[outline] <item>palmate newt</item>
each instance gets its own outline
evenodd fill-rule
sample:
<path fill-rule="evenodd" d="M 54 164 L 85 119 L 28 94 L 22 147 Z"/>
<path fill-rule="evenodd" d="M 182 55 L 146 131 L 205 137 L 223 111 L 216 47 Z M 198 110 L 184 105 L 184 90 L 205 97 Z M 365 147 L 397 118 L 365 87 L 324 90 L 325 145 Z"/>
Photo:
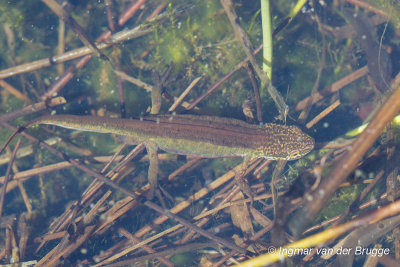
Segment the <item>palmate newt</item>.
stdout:
<path fill-rule="evenodd" d="M 263 158 L 277 160 L 296 160 L 310 152 L 314 146 L 314 139 L 296 127 L 276 124 L 254 125 L 235 119 L 207 116 L 177 115 L 164 115 L 150 116 L 139 119 L 124 119 L 88 116 L 66 115 L 49 115 L 40 117 L 28 123 L 22 128 L 27 128 L 34 125 L 47 124 L 85 131 L 116 134 L 124 137 L 128 143 L 144 143 L 148 151 L 150 160 L 149 172 L 150 194 L 151 198 L 157 183 L 158 163 L 157 152 L 158 148 L 171 153 L 186 155 L 194 155 L 207 158 L 226 157 L 242 157 L 246 159 Z"/>

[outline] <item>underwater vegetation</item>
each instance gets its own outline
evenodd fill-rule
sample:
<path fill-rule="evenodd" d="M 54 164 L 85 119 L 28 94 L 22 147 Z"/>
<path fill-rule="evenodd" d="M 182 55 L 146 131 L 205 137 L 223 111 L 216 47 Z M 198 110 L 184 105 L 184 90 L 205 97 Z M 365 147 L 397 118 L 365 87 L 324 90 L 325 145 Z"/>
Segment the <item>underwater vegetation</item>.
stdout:
<path fill-rule="evenodd" d="M 40 1 L 0 1 L 0 141 L 5 150 L 0 156 L 0 264 L 17 263 L 39 266 L 160 266 L 219 266 L 223 265 L 262 266 L 281 261 L 289 265 L 308 264 L 312 266 L 331 264 L 355 266 L 374 261 L 382 265 L 398 264 L 400 256 L 400 212 L 398 169 L 399 164 L 400 56 L 400 8 L 396 0 L 272 1 L 211 0 L 169 1 L 137 0 L 65 1 L 44 0 Z M 114 135 L 89 132 L 82 124 L 72 130 L 54 126 L 21 127 L 44 115 L 86 115 L 101 128 L 111 127 L 104 118 L 145 119 L 149 115 L 173 119 L 185 114 L 182 125 L 166 124 L 176 128 L 176 136 L 163 136 L 175 149 L 152 151 L 150 142 L 135 143 L 125 134 Z M 236 157 L 207 158 L 205 152 L 210 146 L 215 154 L 224 154 L 204 135 L 213 136 L 207 131 L 215 131 L 215 139 L 232 148 L 239 143 L 250 144 L 256 133 L 242 129 L 264 129 L 278 124 L 283 128 L 297 126 L 298 138 L 274 131 L 266 138 L 286 148 L 278 158 L 246 157 L 245 152 Z M 182 146 L 175 139 L 186 127 L 193 129 L 185 136 L 194 147 Z M 304 142 L 311 142 L 305 151 L 290 151 L 286 141 L 299 146 Z M 232 141 L 231 136 L 242 136 L 247 140 Z M 9 137 L 16 131 L 16 137 L 8 144 Z M 154 195 L 150 193 L 152 185 L 156 185 Z M 149 180 L 154 174 L 158 181 Z"/>

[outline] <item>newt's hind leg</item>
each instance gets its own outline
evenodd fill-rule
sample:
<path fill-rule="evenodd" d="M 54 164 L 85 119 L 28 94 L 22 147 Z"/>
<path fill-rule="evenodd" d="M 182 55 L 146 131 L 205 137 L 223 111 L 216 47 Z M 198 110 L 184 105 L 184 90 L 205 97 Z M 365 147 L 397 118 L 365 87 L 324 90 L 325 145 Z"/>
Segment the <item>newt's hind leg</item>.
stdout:
<path fill-rule="evenodd" d="M 157 146 L 155 143 L 150 142 L 146 142 L 146 147 L 149 158 L 149 159 L 148 180 L 150 185 L 150 189 L 147 195 L 148 200 L 153 198 L 158 185 L 158 170 L 159 170 Z"/>

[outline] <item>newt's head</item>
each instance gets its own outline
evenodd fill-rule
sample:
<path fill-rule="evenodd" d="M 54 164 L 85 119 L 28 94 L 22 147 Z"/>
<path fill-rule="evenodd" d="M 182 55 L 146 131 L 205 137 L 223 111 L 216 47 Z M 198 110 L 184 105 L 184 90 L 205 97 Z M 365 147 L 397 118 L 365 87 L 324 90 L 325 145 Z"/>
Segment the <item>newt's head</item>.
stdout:
<path fill-rule="evenodd" d="M 287 156 L 286 160 L 295 160 L 300 158 L 304 156 L 310 152 L 314 147 L 315 142 L 313 138 L 308 135 L 300 130 L 300 129 L 294 126 L 288 126 L 289 137 L 285 146 Z"/>
<path fill-rule="evenodd" d="M 278 160 L 295 160 L 300 158 L 306 155 L 313 149 L 315 144 L 314 139 L 302 131 L 298 128 L 294 126 L 289 126 L 274 124 L 266 124 L 265 127 L 266 134 L 263 139 L 262 146 L 257 149 L 258 155 L 255 157 L 261 157 L 269 159 Z"/>

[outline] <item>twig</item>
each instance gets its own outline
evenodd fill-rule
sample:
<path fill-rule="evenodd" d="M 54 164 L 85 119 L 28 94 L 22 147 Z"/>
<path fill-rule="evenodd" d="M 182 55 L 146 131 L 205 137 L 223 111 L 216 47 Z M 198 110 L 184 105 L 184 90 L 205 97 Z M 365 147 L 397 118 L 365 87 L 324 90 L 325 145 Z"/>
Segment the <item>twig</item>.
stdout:
<path fill-rule="evenodd" d="M 341 89 L 345 86 L 358 79 L 362 77 L 368 73 L 368 67 L 366 66 L 350 74 L 335 82 L 316 93 L 298 102 L 295 108 L 296 111 L 301 110 L 305 108 L 310 98 L 312 99 L 312 104 L 313 104 L 324 98 L 324 97 L 340 90 Z"/>
<path fill-rule="evenodd" d="M 118 232 L 123 235 L 128 239 L 132 240 L 132 242 L 139 243 L 140 241 L 140 239 L 139 239 L 124 229 L 119 228 Z M 157 256 L 157 257 L 161 263 L 165 264 L 166 266 L 173 267 L 174 265 L 173 263 L 164 257 L 162 256 Z M 149 246 L 148 245 L 144 245 L 140 247 L 150 254 L 153 254 L 157 252 Z M 167 253 L 166 255 L 168 255 Z"/>
<path fill-rule="evenodd" d="M 202 77 L 196 77 L 191 83 L 184 91 L 175 101 L 171 106 L 168 111 L 171 112 L 175 110 L 183 101 L 183 100 L 192 89 L 198 82 L 201 78 Z"/>
<path fill-rule="evenodd" d="M 31 101 L 27 96 L 23 94 L 17 89 L 5 81 L 0 79 L 0 86 L 2 87 L 11 94 L 13 95 L 20 100 L 26 103 L 31 103 Z"/>
<path fill-rule="evenodd" d="M 136 262 L 139 267 L 141 262 L 147 262 L 152 259 L 157 258 L 162 262 L 160 258 L 161 257 L 165 257 L 179 254 L 183 253 L 188 252 L 192 253 L 202 248 L 211 247 L 212 247 L 216 249 L 219 247 L 214 243 L 209 242 L 207 243 L 196 243 L 186 244 L 182 246 L 177 247 L 173 247 L 159 252 L 154 252 L 148 255 L 130 258 L 114 263 L 105 266 L 110 267 L 115 267 L 132 265 L 132 264 Z M 176 266 L 172 263 L 171 261 L 172 267 L 173 266 Z M 167 266 L 171 266 L 171 265 L 167 265 Z"/>
<path fill-rule="evenodd" d="M 0 71 L 0 79 L 2 79 L 16 75 L 37 70 L 41 68 L 48 67 L 53 65 L 71 60 L 84 56 L 90 56 L 93 52 L 92 50 L 86 47 L 76 49 L 72 50 L 61 55 L 57 55 L 52 57 L 35 61 L 25 64 L 10 68 Z M 124 30 L 115 34 L 108 40 L 97 45 L 98 49 L 103 49 L 111 46 L 118 43 L 126 40 L 130 40 L 141 36 L 146 34 L 152 31 L 149 27 L 144 27 L 140 26 L 130 30 Z M 83 62 L 81 61 L 77 68 L 83 67 Z M 66 75 L 64 72 L 64 76 Z M 62 77 L 59 78 L 62 79 Z"/>
<path fill-rule="evenodd" d="M 335 102 L 331 104 L 328 108 L 324 109 L 321 113 L 316 116 L 310 121 L 306 124 L 306 128 L 309 129 L 315 125 L 317 123 L 340 105 L 340 100 L 336 100 Z"/>
<path fill-rule="evenodd" d="M 12 176 L 11 172 L 12 170 L 12 166 L 14 162 L 16 154 L 18 150 L 21 143 L 21 138 L 19 138 L 14 149 L 12 154 L 10 160 L 5 176 L 4 183 L 2 187 L 2 189 L 0 197 L 0 219 L 1 219 L 4 203 L 5 196 L 8 182 L 11 178 Z"/>
<path fill-rule="evenodd" d="M 13 181 L 24 181 L 29 178 L 33 176 L 59 170 L 70 167 L 73 165 L 67 161 L 63 161 L 58 163 L 52 164 L 46 166 L 35 168 L 28 170 L 19 172 L 14 174 Z M 94 157 L 94 160 L 100 162 L 106 162 L 108 161 L 112 158 L 108 156 L 103 157 L 101 156 L 99 157 Z M 0 177 L 0 184 L 3 184 L 5 180 L 5 176 L 1 176 L 3 177 Z M 115 160 L 119 160 L 123 158 L 123 156 L 118 156 Z"/>
<path fill-rule="evenodd" d="M 390 17 L 384 12 L 378 9 L 372 5 L 366 2 L 358 0 L 345 0 L 350 3 L 351 3 L 356 6 L 358 6 L 362 8 L 366 9 L 381 16 L 385 18 L 386 18 Z"/>
<path fill-rule="evenodd" d="M 13 111 L 1 116 L 0 118 L 0 122 L 6 122 L 18 117 L 42 110 L 48 107 L 51 107 L 67 103 L 64 97 L 54 97 L 56 98 L 52 98 L 47 101 L 43 101 L 38 103 L 27 106 L 19 110 Z"/>
<path fill-rule="evenodd" d="M 245 67 L 250 78 L 251 83 L 254 91 L 254 95 L 256 103 L 257 119 L 258 123 L 263 122 L 262 117 L 262 109 L 260 93 L 259 88 L 257 84 L 253 70 L 250 65 L 251 64 L 246 64 Z"/>
<path fill-rule="evenodd" d="M 103 54 L 96 46 L 96 45 L 89 37 L 85 32 L 83 28 L 64 10 L 62 6 L 58 4 L 55 0 L 42 0 L 52 11 L 70 27 L 76 34 L 81 41 L 102 59 L 109 61 L 108 57 Z"/>
<path fill-rule="evenodd" d="M 149 92 L 152 92 L 153 88 L 153 86 L 144 82 L 140 80 L 130 76 L 124 72 L 116 70 L 115 71 L 115 72 L 118 76 L 125 80 L 142 88 Z M 181 104 L 184 108 L 189 109 L 190 106 L 192 105 L 185 101 L 184 100 Z M 177 97 L 173 97 L 174 101 L 176 101 Z M 165 94 L 165 93 L 161 95 L 164 96 Z"/>
<path fill-rule="evenodd" d="M 57 54 L 60 55 L 64 54 L 65 52 L 65 22 L 61 19 L 59 19 L 58 35 L 58 39 Z M 65 70 L 65 65 L 61 63 L 57 65 L 57 69 L 58 75 L 62 75 L 62 74 Z"/>

